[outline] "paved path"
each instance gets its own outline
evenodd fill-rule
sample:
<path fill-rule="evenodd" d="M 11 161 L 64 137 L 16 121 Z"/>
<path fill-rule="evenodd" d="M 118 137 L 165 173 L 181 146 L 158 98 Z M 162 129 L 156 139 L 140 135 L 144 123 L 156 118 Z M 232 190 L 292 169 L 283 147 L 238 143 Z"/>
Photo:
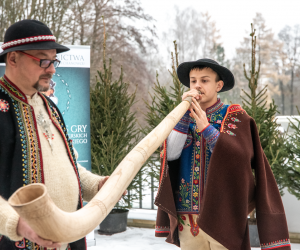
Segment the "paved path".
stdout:
<path fill-rule="evenodd" d="M 164 238 L 160 238 L 154 237 L 154 229 L 139 228 L 133 227 L 128 227 L 126 232 L 121 233 L 110 236 L 99 235 L 95 230 L 96 246 L 87 248 L 90 250 L 159 250 L 163 249 L 164 250 L 179 250 L 179 248 L 173 245 L 166 243 Z M 292 250 L 300 250 L 300 244 L 292 244 Z M 261 248 L 251 248 L 254 250 L 257 250 Z"/>

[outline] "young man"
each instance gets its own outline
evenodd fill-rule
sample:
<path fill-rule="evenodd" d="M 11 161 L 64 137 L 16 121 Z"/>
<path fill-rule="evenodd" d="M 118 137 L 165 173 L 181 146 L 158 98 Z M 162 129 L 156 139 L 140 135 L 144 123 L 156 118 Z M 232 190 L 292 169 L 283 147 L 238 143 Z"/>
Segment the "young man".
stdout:
<path fill-rule="evenodd" d="M 183 94 L 182 100 L 191 95 L 192 101 L 190 109 L 175 127 L 163 145 L 161 156 L 162 162 L 160 184 L 155 203 L 158 207 L 156 230 L 156 237 L 167 237 L 167 242 L 175 244 L 185 250 L 191 249 L 196 250 L 222 250 L 226 249 L 235 250 L 250 250 L 247 216 L 255 207 L 261 245 L 261 249 L 290 249 L 289 238 L 285 214 L 278 188 L 271 170 L 260 144 L 258 132 L 254 120 L 238 105 L 224 105 L 217 96 L 219 92 L 230 90 L 234 85 L 234 77 L 228 69 L 209 59 L 201 59 L 197 61 L 181 63 L 177 70 L 178 78 L 186 86 L 191 90 Z M 255 181 L 252 172 L 252 168 L 255 172 Z"/>

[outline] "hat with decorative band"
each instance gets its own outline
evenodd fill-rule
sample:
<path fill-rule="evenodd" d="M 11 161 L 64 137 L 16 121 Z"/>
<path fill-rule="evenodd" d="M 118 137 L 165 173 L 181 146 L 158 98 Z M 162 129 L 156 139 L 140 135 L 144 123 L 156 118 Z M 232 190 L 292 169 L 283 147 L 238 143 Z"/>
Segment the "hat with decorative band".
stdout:
<path fill-rule="evenodd" d="M 59 53 L 64 52 L 70 50 L 70 49 L 66 47 L 55 42 L 56 40 L 49 28 L 43 23 L 39 21 L 35 20 L 22 20 L 11 25 L 7 30 L 4 37 L 4 42 L 0 47 L 4 50 L 0 54 L 0 62 L 4 62 L 4 55 L 12 51 L 38 50 L 45 50 L 56 49 L 56 52 Z"/>
<path fill-rule="evenodd" d="M 190 87 L 190 80 L 189 76 L 191 69 L 197 66 L 204 67 L 208 67 L 215 71 L 220 77 L 223 82 L 225 82 L 223 88 L 218 92 L 222 92 L 227 91 L 233 88 L 235 83 L 234 77 L 231 71 L 225 67 L 222 66 L 215 61 L 211 59 L 205 58 L 195 61 L 185 62 L 180 64 L 177 69 L 177 74 L 179 79 L 181 83 L 188 87 Z"/>

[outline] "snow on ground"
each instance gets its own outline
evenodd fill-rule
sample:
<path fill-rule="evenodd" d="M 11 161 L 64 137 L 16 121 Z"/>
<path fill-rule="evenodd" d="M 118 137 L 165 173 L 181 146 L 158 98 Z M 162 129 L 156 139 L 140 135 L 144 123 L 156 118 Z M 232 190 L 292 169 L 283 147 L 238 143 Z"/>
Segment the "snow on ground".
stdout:
<path fill-rule="evenodd" d="M 112 250 L 112 248 L 120 250 L 157 250 L 161 249 L 168 250 L 178 250 L 178 247 L 172 245 L 165 242 L 165 238 L 160 238 L 154 237 L 154 229 L 139 228 L 133 227 L 127 227 L 126 231 L 121 233 L 115 234 L 111 236 L 99 235 L 95 230 L 96 246 L 87 248 L 90 250 Z"/>
<path fill-rule="evenodd" d="M 154 229 L 139 228 L 133 227 L 128 227 L 126 231 L 121 233 L 115 234 L 111 236 L 99 235 L 96 229 L 95 232 L 96 246 L 88 247 L 88 250 L 138 250 L 179 250 L 179 248 L 173 245 L 169 244 L 165 242 L 165 238 L 160 238 L 154 237 Z M 292 244 L 292 250 L 300 250 L 300 244 Z M 261 248 L 251 248 L 254 250 L 257 250 Z"/>

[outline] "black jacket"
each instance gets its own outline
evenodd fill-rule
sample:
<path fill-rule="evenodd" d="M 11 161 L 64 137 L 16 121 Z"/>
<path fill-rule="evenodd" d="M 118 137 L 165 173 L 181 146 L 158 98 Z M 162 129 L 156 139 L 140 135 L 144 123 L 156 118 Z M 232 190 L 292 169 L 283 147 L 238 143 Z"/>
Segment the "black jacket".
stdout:
<path fill-rule="evenodd" d="M 5 76 L 0 79 L 0 196 L 7 199 L 19 188 L 26 185 L 34 183 L 44 183 L 43 164 L 41 148 L 39 139 L 34 111 L 27 101 L 26 96 Z M 78 179 L 80 185 L 80 182 L 75 155 L 71 141 L 68 136 L 66 127 L 61 114 L 55 104 L 47 97 L 39 93 L 42 98 L 47 109 L 50 117 L 54 124 L 60 132 L 65 142 L 68 153 Z M 0 249 L 6 250 L 25 249 L 44 249 L 42 248 L 36 248 L 33 243 L 25 239 L 19 242 L 14 242 L 6 237 L 0 237 Z M 81 250 L 86 249 L 86 243 L 85 238 L 70 244 L 72 250 Z M 83 205 L 81 189 L 81 184 L 79 193 L 80 195 L 78 209 Z"/>

